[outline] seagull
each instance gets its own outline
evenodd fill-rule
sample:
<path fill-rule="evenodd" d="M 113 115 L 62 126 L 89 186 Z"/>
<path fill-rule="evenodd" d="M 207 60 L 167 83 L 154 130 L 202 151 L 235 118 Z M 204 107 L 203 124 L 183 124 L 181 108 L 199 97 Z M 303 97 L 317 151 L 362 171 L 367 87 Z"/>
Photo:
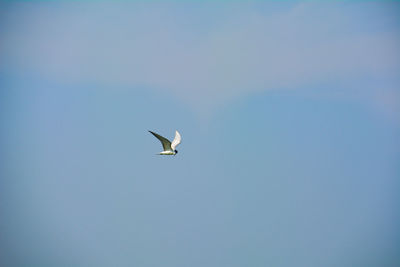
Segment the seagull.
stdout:
<path fill-rule="evenodd" d="M 175 149 L 181 142 L 181 136 L 177 130 L 175 133 L 175 137 L 172 143 L 167 139 L 162 136 L 158 135 L 158 134 L 151 131 L 148 131 L 152 134 L 158 139 L 159 139 L 162 144 L 163 148 L 164 151 L 160 152 L 159 155 L 175 155 L 179 152 Z"/>

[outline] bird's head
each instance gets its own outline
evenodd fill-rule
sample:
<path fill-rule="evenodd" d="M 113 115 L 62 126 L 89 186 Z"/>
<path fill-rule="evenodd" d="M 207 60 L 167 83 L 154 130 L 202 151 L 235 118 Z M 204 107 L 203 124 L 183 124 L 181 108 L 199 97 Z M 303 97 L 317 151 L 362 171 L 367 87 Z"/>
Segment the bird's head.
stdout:
<path fill-rule="evenodd" d="M 175 154 L 178 154 L 178 151 L 176 150 L 174 150 Z"/>

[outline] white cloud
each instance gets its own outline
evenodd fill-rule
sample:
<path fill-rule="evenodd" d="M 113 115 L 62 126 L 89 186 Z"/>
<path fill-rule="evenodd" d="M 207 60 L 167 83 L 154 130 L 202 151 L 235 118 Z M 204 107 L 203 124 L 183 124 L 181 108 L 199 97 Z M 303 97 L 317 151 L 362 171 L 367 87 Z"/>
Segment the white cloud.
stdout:
<path fill-rule="evenodd" d="M 36 73 L 48 78 L 62 81 L 106 83 L 116 88 L 120 85 L 136 87 L 144 85 L 157 90 L 166 90 L 180 97 L 184 102 L 200 111 L 207 110 L 241 95 L 264 90 L 302 87 L 320 83 L 336 81 L 343 83 L 367 77 L 393 77 L 400 69 L 400 40 L 398 32 L 392 29 L 367 30 L 371 22 L 353 13 L 350 7 L 342 4 L 328 5 L 311 3 L 294 5 L 278 11 L 263 13 L 253 6 L 248 8 L 220 8 L 213 12 L 189 10 L 205 24 L 197 27 L 183 8 L 153 5 L 123 4 L 104 4 L 92 3 L 67 5 L 43 3 L 39 4 L 28 3 L 10 9 L 2 35 L 4 45 L 0 50 L 0 56 L 8 67 Z M 375 18 L 384 17 L 384 12 L 380 9 L 381 14 L 375 14 Z M 206 17 L 212 13 L 212 18 Z"/>

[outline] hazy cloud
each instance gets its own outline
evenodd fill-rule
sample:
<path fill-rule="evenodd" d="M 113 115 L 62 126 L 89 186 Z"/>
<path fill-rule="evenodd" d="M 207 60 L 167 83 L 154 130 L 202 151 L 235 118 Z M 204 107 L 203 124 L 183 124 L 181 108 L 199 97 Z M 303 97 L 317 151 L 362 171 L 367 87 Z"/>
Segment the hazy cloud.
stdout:
<path fill-rule="evenodd" d="M 393 27 L 377 26 L 375 22 L 389 11 L 389 7 L 376 9 L 372 16 L 363 16 L 363 7 L 366 14 L 371 13 L 370 6 L 359 4 L 359 16 L 354 16 L 354 6 L 342 4 L 318 4 L 314 3 L 298 4 L 274 11 L 261 11 L 256 8 L 230 5 L 206 8 L 198 11 L 175 6 L 127 4 L 101 4 L 97 3 L 73 4 L 28 3 L 11 7 L 3 23 L 1 57 L 4 65 L 11 69 L 24 71 L 41 75 L 46 78 L 79 83 L 83 82 L 107 84 L 113 87 L 124 86 L 144 86 L 175 94 L 189 105 L 203 111 L 228 100 L 244 94 L 265 90 L 284 88 L 289 89 L 330 82 L 358 81 L 362 83 L 365 77 L 369 79 L 391 79 L 400 69 L 400 38 L 397 30 Z M 204 25 L 197 25 L 199 18 L 203 19 Z M 385 90 L 381 86 L 370 90 Z M 393 83 L 388 85 L 391 89 L 397 85 Z"/>

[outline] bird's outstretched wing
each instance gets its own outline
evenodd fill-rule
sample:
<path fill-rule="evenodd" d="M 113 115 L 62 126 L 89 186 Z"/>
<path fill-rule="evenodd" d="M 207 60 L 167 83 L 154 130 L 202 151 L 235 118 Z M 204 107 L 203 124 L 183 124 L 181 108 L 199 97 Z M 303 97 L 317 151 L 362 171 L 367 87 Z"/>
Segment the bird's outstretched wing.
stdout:
<path fill-rule="evenodd" d="M 176 131 L 174 140 L 172 142 L 171 146 L 172 150 L 176 150 L 175 149 L 181 142 L 181 136 L 178 131 Z"/>
<path fill-rule="evenodd" d="M 162 144 L 164 151 L 167 151 L 172 150 L 171 147 L 171 142 L 167 139 L 159 135 L 158 134 L 151 131 L 148 131 L 152 134 L 158 139 L 159 139 Z"/>

